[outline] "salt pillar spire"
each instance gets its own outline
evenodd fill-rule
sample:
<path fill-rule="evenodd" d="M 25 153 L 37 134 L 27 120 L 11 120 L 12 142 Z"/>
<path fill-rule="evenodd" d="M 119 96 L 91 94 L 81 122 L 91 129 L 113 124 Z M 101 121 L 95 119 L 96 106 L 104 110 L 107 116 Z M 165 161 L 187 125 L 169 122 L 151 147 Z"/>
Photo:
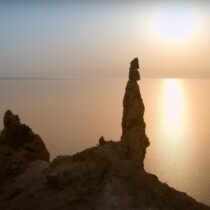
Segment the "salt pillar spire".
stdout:
<path fill-rule="evenodd" d="M 137 81 L 140 80 L 140 75 L 138 70 L 139 66 L 138 58 L 134 58 L 130 63 L 129 76 L 129 80 L 128 80 L 123 101 L 123 107 L 122 130 L 122 135 L 121 140 L 126 149 L 126 151 L 130 159 L 132 159 L 138 162 L 143 169 L 143 163 L 146 153 L 146 149 L 150 144 L 148 139 L 146 135 L 145 129 L 146 125 L 144 121 L 144 113 L 145 109 Z"/>

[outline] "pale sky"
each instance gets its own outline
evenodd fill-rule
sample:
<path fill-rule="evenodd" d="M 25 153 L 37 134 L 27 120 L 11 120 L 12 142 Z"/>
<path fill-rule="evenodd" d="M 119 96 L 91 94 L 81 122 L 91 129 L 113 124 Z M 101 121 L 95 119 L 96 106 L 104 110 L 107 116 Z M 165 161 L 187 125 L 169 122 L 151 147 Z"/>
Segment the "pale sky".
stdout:
<path fill-rule="evenodd" d="M 172 77 L 205 78 L 210 77 L 210 64 L 209 60 L 210 48 L 210 1 L 113 1 L 90 1 L 57 1 L 57 3 L 50 1 L 43 3 L 40 1 L 33 2 L 19 1 L 14 2 L 0 1 L 0 77 L 48 77 L 71 78 L 126 77 L 128 70 L 130 60 L 134 57 L 139 57 L 143 77 L 147 78 L 152 77 Z"/>

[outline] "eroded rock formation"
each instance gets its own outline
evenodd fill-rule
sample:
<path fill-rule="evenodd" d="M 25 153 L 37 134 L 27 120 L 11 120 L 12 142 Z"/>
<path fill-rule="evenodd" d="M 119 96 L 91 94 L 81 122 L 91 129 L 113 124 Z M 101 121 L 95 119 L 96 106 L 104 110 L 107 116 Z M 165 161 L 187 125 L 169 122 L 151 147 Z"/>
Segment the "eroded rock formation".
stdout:
<path fill-rule="evenodd" d="M 149 141 L 146 135 L 145 130 L 146 125 L 144 121 L 144 113 L 145 109 L 137 81 L 140 80 L 140 75 L 138 71 L 139 67 L 138 58 L 136 58 L 131 61 L 130 65 L 129 74 L 129 80 L 127 83 L 126 89 L 123 102 L 123 107 L 122 130 L 122 135 L 121 139 L 125 146 L 129 157 L 130 158 L 137 161 L 143 169 L 143 163 L 146 153 L 146 149 L 149 145 Z"/>
<path fill-rule="evenodd" d="M 39 135 L 33 133 L 33 131 L 26 125 L 21 123 L 18 115 L 14 115 L 9 109 L 4 116 L 4 127 L 0 135 L 0 182 L 4 180 L 9 177 L 16 175 L 25 171 L 28 166 L 29 162 L 37 160 L 49 161 L 49 157 L 50 157 L 49 153 L 46 148 L 44 143 Z"/>
<path fill-rule="evenodd" d="M 4 128 L 0 136 L 0 174 L 1 178 L 0 197 L 0 209 L 5 210 L 35 210 L 39 209 L 48 210 L 135 210 L 210 210 L 210 207 L 197 202 L 192 198 L 183 193 L 171 188 L 166 183 L 161 183 L 155 175 L 150 174 L 143 170 L 143 164 L 146 148 L 149 143 L 145 133 L 145 125 L 143 117 L 144 111 L 144 107 L 137 82 L 140 78 L 138 71 L 138 60 L 134 59 L 131 63 L 129 78 L 124 99 L 124 108 L 122 126 L 123 132 L 121 141 L 105 140 L 103 136 L 99 139 L 99 145 L 73 155 L 59 156 L 51 162 L 47 162 L 49 159 L 49 154 L 44 145 L 40 137 L 32 132 L 28 126 L 21 124 L 18 116 L 9 111 L 5 112 L 4 123 Z M 8 178 L 12 176 L 12 180 Z"/>

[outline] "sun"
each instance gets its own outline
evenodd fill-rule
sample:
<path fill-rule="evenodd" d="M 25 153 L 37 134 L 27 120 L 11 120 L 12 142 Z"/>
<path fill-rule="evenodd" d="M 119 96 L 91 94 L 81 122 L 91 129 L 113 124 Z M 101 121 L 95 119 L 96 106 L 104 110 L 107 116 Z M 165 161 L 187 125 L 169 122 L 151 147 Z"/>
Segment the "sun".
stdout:
<path fill-rule="evenodd" d="M 168 41 L 173 42 L 183 41 L 190 38 L 193 34 L 196 29 L 196 21 L 197 23 L 196 17 L 191 10 L 184 8 L 170 7 L 166 7 L 168 8 L 163 8 L 158 11 L 155 15 L 154 20 L 154 26 L 156 33 L 161 38 Z"/>

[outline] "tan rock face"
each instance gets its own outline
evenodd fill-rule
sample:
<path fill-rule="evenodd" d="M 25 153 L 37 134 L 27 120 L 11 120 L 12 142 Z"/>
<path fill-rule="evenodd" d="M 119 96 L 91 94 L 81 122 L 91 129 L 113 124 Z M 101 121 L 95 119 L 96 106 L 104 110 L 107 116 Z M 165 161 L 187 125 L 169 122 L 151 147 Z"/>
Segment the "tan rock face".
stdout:
<path fill-rule="evenodd" d="M 130 159 L 136 160 L 143 168 L 143 163 L 146 153 L 146 149 L 149 145 L 149 141 L 146 135 L 145 128 L 146 126 L 144 120 L 144 113 L 145 109 L 137 81 L 141 79 L 138 70 L 139 66 L 137 57 L 131 61 L 130 66 L 129 76 L 129 80 L 127 84 L 123 101 L 123 108 L 122 131 L 122 135 L 121 139 L 125 146 L 128 155 Z"/>

